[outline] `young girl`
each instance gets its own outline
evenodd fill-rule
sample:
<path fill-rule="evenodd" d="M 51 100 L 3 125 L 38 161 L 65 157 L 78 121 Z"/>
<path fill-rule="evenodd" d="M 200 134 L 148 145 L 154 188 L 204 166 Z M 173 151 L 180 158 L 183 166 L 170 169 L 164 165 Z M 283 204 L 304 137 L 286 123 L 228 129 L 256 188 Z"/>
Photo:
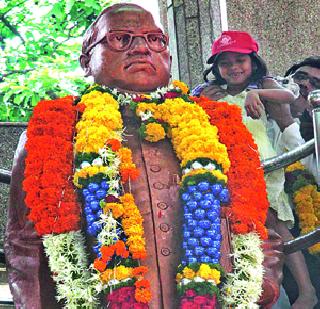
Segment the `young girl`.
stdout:
<path fill-rule="evenodd" d="M 275 156 L 276 154 L 268 137 L 266 127 L 267 122 L 266 111 L 273 116 L 279 104 L 286 104 L 294 102 L 294 96 L 291 91 L 283 88 L 273 79 L 267 76 L 267 69 L 265 63 L 257 54 L 259 48 L 257 43 L 248 33 L 240 31 L 224 31 L 219 38 L 214 41 L 212 47 L 212 55 L 207 62 L 213 66 L 204 72 L 204 78 L 207 83 L 197 86 L 193 91 L 193 95 L 202 95 L 217 101 L 221 100 L 240 106 L 242 110 L 243 121 L 252 135 L 258 147 L 261 160 Z M 287 226 L 292 227 L 294 219 L 287 196 L 284 192 L 284 173 L 282 169 L 265 175 L 270 207 L 274 210 L 270 212 L 268 225 L 278 232 L 285 241 L 292 238 Z M 299 287 L 299 297 L 292 308 L 299 308 L 303 304 L 304 308 L 313 308 L 316 299 L 303 256 L 300 251 L 286 257 L 286 263 L 292 272 Z M 208 81 L 208 76 L 212 72 L 214 80 Z M 282 120 L 282 126 L 286 127 Z M 271 215 L 276 212 L 276 216 Z"/>

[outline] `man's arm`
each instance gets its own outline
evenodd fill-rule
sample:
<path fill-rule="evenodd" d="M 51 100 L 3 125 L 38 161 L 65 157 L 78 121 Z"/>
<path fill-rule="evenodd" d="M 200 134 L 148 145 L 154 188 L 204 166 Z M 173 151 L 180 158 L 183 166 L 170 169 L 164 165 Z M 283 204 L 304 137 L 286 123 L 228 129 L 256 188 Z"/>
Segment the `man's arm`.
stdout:
<path fill-rule="evenodd" d="M 24 177 L 24 173 L 26 152 L 24 148 L 26 140 L 26 133 L 24 132 L 21 137 L 14 157 L 10 190 L 7 227 L 6 227 L 4 247 L 7 267 L 9 284 L 16 308 L 59 308 L 54 296 L 55 292 L 53 282 L 50 276 L 48 265 L 43 250 L 41 239 L 37 236 L 32 223 L 27 218 L 28 210 L 24 202 L 25 194 L 22 188 L 22 184 Z"/>

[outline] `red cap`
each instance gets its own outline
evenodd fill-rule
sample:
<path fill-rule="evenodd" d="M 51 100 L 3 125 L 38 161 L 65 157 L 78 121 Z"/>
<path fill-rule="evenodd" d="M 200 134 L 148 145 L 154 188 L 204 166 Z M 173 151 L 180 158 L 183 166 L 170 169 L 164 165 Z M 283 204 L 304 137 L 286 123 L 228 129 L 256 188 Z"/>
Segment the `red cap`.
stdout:
<path fill-rule="evenodd" d="M 245 54 L 249 54 L 253 52 L 258 52 L 259 48 L 258 44 L 247 32 L 232 30 L 234 31 L 223 31 L 221 35 L 213 42 L 212 47 L 212 56 L 209 58 L 208 63 L 213 63 L 215 56 L 224 52 L 236 52 Z"/>

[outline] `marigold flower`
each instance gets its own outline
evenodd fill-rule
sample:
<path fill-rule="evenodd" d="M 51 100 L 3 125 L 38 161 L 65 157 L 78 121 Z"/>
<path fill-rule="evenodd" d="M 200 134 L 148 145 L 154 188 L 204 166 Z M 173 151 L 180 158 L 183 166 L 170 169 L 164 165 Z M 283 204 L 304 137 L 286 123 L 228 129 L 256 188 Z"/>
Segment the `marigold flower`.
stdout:
<path fill-rule="evenodd" d="M 108 141 L 107 139 L 106 145 L 110 147 L 111 147 L 112 151 L 116 152 L 120 149 L 121 145 L 121 141 L 120 141 L 117 139 L 109 139 Z"/>
<path fill-rule="evenodd" d="M 132 278 L 132 268 L 130 267 L 126 267 L 122 265 L 115 267 L 114 271 L 115 275 L 115 278 L 118 280 L 123 280 L 128 278 Z"/>
<path fill-rule="evenodd" d="M 162 125 L 161 124 L 152 122 L 153 123 L 148 123 L 146 126 L 145 135 L 146 133 L 146 140 L 152 142 L 156 142 L 165 138 L 166 134 L 166 133 Z"/>
<path fill-rule="evenodd" d="M 102 246 L 100 249 L 100 251 L 102 255 L 101 259 L 104 261 L 108 262 L 114 254 L 115 250 L 114 246 Z"/>
<path fill-rule="evenodd" d="M 176 282 L 179 284 L 183 278 L 183 275 L 181 273 L 177 273 L 176 278 Z"/>
<path fill-rule="evenodd" d="M 189 92 L 189 90 L 188 86 L 184 83 L 178 80 L 173 80 L 172 82 L 173 86 L 174 86 L 180 89 L 181 90 L 183 94 L 188 94 Z"/>
<path fill-rule="evenodd" d="M 140 174 L 138 169 L 136 168 L 122 168 L 120 169 L 121 179 L 123 183 L 124 183 L 128 181 L 129 179 L 133 181 L 137 179 L 138 178 Z"/>
<path fill-rule="evenodd" d="M 183 270 L 183 275 L 186 279 L 190 279 L 190 280 L 194 278 L 195 277 L 195 273 L 191 268 L 185 267 Z"/>
<path fill-rule="evenodd" d="M 296 163 L 290 165 L 285 168 L 285 172 L 292 172 L 296 170 L 305 170 L 305 167 L 304 167 L 299 160 L 298 162 L 294 162 Z"/>
<path fill-rule="evenodd" d="M 201 264 L 199 270 L 197 271 L 197 275 L 202 278 L 206 280 L 210 279 L 211 269 L 209 265 L 205 264 Z"/>
<path fill-rule="evenodd" d="M 136 110 L 136 114 L 138 117 L 141 113 L 145 113 L 149 111 L 152 113 L 154 113 L 156 111 L 157 107 L 157 105 L 153 103 L 145 103 L 141 102 L 143 103 L 139 103 Z"/>
<path fill-rule="evenodd" d="M 135 282 L 135 288 L 136 286 L 135 295 L 135 299 L 139 302 L 143 303 L 147 303 L 151 300 L 151 296 L 150 283 L 148 280 L 144 279 L 143 279 Z"/>
<path fill-rule="evenodd" d="M 111 269 L 107 269 L 100 274 L 100 279 L 105 283 L 106 283 L 112 279 L 114 279 L 114 271 Z"/>
<path fill-rule="evenodd" d="M 103 272 L 105 270 L 106 266 L 106 262 L 101 259 L 97 258 L 94 260 L 93 267 L 100 272 Z"/>
<path fill-rule="evenodd" d="M 137 278 L 138 279 L 139 279 L 145 275 L 148 271 L 148 267 L 144 266 L 138 266 L 140 267 L 135 267 L 133 270 L 133 276 Z"/>
<path fill-rule="evenodd" d="M 123 215 L 124 211 L 123 205 L 120 203 L 106 203 L 103 209 L 105 214 L 106 213 L 109 211 L 112 211 L 112 214 L 116 219 L 121 217 Z"/>

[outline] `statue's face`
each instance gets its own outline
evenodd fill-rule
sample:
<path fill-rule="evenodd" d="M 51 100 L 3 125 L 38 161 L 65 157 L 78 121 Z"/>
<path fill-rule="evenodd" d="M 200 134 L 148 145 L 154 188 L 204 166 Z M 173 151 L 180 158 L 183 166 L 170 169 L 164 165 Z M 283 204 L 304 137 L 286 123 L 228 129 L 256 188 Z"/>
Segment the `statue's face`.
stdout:
<path fill-rule="evenodd" d="M 117 88 L 124 91 L 147 92 L 153 91 L 158 87 L 167 86 L 170 78 L 170 73 L 171 61 L 167 46 L 161 51 L 153 50 L 154 43 L 157 39 L 157 33 L 161 37 L 162 31 L 155 23 L 151 14 L 143 10 L 134 10 L 130 9 L 126 10 L 122 8 L 105 14 L 99 21 L 98 25 L 99 31 L 97 41 L 101 42 L 94 46 L 90 52 L 90 60 L 88 63 L 88 73 L 93 76 L 95 82 L 99 84 Z M 143 36 L 143 34 L 155 34 L 155 36 Z M 134 37 L 135 34 L 142 35 Z M 131 41 L 131 45 L 126 43 Z M 133 35 L 130 40 L 130 34 Z"/>

